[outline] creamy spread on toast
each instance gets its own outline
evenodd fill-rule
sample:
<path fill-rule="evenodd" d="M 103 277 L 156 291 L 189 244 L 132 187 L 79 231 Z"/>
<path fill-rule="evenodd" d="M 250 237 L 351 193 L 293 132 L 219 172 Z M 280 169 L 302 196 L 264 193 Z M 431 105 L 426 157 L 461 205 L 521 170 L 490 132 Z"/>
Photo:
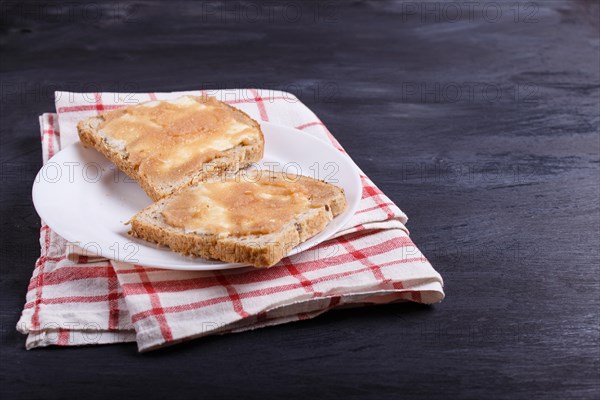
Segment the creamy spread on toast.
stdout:
<path fill-rule="evenodd" d="M 302 179 L 298 176 L 279 173 L 274 174 L 267 171 L 259 171 L 247 176 L 237 179 L 206 182 L 173 195 L 161 211 L 166 224 L 192 232 L 232 236 L 262 235 L 276 232 L 299 215 L 313 208 L 326 207 L 327 199 L 331 194 L 331 190 L 326 183 L 309 179 Z"/>
<path fill-rule="evenodd" d="M 241 145 L 249 145 L 261 141 L 262 134 L 256 122 L 243 113 L 211 97 L 184 96 L 174 101 L 153 101 L 104 113 L 103 120 L 98 129 L 99 134 L 113 146 L 125 151 L 129 162 L 136 166 L 138 172 L 157 184 L 174 181 L 202 169 L 204 164 L 222 156 L 223 152 Z"/>

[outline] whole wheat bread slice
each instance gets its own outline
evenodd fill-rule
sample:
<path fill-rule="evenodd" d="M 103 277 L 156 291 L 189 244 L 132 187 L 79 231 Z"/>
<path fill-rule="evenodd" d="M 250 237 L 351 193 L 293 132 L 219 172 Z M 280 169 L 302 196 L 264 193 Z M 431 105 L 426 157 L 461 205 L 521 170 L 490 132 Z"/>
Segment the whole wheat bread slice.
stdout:
<path fill-rule="evenodd" d="M 257 138 L 254 143 L 239 145 L 221 152 L 220 156 L 211 160 L 193 173 L 184 175 L 180 179 L 160 184 L 153 182 L 139 172 L 138 166 L 128 160 L 129 155 L 126 147 L 121 147 L 99 130 L 99 126 L 104 120 L 103 115 L 95 116 L 79 122 L 77 127 L 80 139 L 85 146 L 92 147 L 99 151 L 124 172 L 139 183 L 142 188 L 149 196 L 154 201 L 173 193 L 182 188 L 197 182 L 227 173 L 235 172 L 252 164 L 262 159 L 264 148 L 264 137 L 259 124 L 243 112 L 226 104 L 211 98 L 211 100 L 231 110 L 249 123 L 251 127 L 257 131 Z"/>
<path fill-rule="evenodd" d="M 307 177 L 299 176 L 296 181 L 302 184 L 320 185 L 319 207 L 309 209 L 296 216 L 279 230 L 270 234 L 239 236 L 224 236 L 204 233 L 188 232 L 183 228 L 173 227 L 166 222 L 162 212 L 169 202 L 181 195 L 187 190 L 193 190 L 198 184 L 162 199 L 140 211 L 130 221 L 131 227 L 130 234 L 135 237 L 170 247 L 174 251 L 182 254 L 236 263 L 241 263 L 254 266 L 259 268 L 272 266 L 281 260 L 290 250 L 323 230 L 330 221 L 345 210 L 347 205 L 343 189 L 330 184 Z M 281 175 L 275 175 L 273 179 L 281 179 Z"/>

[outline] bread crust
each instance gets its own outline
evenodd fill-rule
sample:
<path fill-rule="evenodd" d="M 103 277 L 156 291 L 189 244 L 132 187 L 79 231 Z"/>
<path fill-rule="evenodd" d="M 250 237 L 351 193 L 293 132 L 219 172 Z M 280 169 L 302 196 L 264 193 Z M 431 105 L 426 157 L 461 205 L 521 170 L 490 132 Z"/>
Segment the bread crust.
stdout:
<path fill-rule="evenodd" d="M 92 147 L 100 152 L 130 177 L 138 182 L 142 188 L 152 200 L 156 201 L 183 188 L 195 183 L 206 180 L 212 177 L 219 176 L 226 172 L 233 173 L 262 159 L 264 152 L 264 135 L 258 122 L 248 116 L 240 110 L 223 103 L 227 107 L 251 120 L 254 128 L 258 130 L 260 138 L 256 144 L 238 146 L 223 152 L 224 156 L 206 163 L 204 167 L 195 173 L 186 177 L 186 182 L 182 184 L 165 188 L 155 186 L 139 173 L 137 167 L 128 162 L 127 153 L 113 147 L 98 133 L 98 127 L 104 119 L 102 115 L 89 118 L 78 123 L 77 127 L 80 140 L 86 147 Z"/>
<path fill-rule="evenodd" d="M 173 227 L 165 223 L 161 211 L 173 195 L 162 199 L 142 210 L 130 220 L 131 227 L 130 234 L 135 237 L 169 247 L 174 251 L 186 255 L 196 256 L 228 262 L 248 264 L 258 268 L 271 267 L 288 254 L 290 250 L 323 230 L 334 217 L 344 211 L 346 207 L 346 200 L 342 189 L 332 186 L 332 195 L 322 207 L 312 209 L 285 225 L 281 230 L 274 234 L 238 237 L 190 233 L 180 228 Z M 303 176 L 302 179 L 311 179 Z"/>
<path fill-rule="evenodd" d="M 215 235 L 202 235 L 192 234 L 168 227 L 152 224 L 135 217 L 130 221 L 131 225 L 130 234 L 134 237 L 169 247 L 173 251 L 190 256 L 195 256 L 227 262 L 248 264 L 258 268 L 271 267 L 282 259 L 293 248 L 323 230 L 328 223 L 333 219 L 333 214 L 322 209 L 310 217 L 287 225 L 273 240 L 265 241 L 258 238 L 240 241 L 233 238 L 220 238 Z"/>

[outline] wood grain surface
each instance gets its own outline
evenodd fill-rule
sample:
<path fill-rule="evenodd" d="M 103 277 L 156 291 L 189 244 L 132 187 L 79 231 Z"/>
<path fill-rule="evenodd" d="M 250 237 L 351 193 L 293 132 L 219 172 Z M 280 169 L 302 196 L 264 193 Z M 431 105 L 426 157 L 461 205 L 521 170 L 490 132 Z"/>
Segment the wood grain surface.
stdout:
<path fill-rule="evenodd" d="M 1 398 L 249 398 L 288 398 L 531 399 L 596 399 L 600 397 L 599 289 L 599 140 L 600 52 L 598 1 L 471 2 L 343 1 L 254 1 L 200 2 L 136 0 L 116 3 L 95 2 L 1 2 L 1 99 L 0 150 L 1 262 L 0 266 Z M 260 86 L 291 91 L 318 114 L 361 168 L 409 215 L 411 235 L 445 279 L 446 299 L 436 306 L 392 305 L 335 311 L 309 321 L 196 341 L 149 354 L 137 354 L 135 344 L 25 351 L 24 338 L 15 329 L 38 250 L 39 221 L 30 199 L 31 185 L 41 162 L 37 115 L 53 109 L 53 90 L 135 92 Z"/>

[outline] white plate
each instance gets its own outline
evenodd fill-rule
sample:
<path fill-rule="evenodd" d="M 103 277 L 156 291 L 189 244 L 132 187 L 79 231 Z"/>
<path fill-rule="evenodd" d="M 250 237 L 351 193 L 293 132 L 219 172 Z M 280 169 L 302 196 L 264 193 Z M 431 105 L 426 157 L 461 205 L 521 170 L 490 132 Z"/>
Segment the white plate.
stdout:
<path fill-rule="evenodd" d="M 59 152 L 39 171 L 33 186 L 33 202 L 40 217 L 59 235 L 85 249 L 89 253 L 120 261 L 167 269 L 190 270 L 209 270 L 239 268 L 245 265 L 208 260 L 197 257 L 187 257 L 128 235 L 129 226 L 125 224 L 132 216 L 152 202 L 139 186 L 96 150 L 84 148 L 79 142 Z M 346 224 L 358 208 L 362 192 L 362 187 L 357 169 L 349 158 L 327 143 L 302 131 L 268 123 L 261 124 L 265 139 L 265 155 L 259 166 L 318 178 L 342 187 L 345 191 L 348 209 L 332 221 L 325 230 L 293 249 L 288 255 L 292 255 L 312 247 L 329 238 Z"/>

